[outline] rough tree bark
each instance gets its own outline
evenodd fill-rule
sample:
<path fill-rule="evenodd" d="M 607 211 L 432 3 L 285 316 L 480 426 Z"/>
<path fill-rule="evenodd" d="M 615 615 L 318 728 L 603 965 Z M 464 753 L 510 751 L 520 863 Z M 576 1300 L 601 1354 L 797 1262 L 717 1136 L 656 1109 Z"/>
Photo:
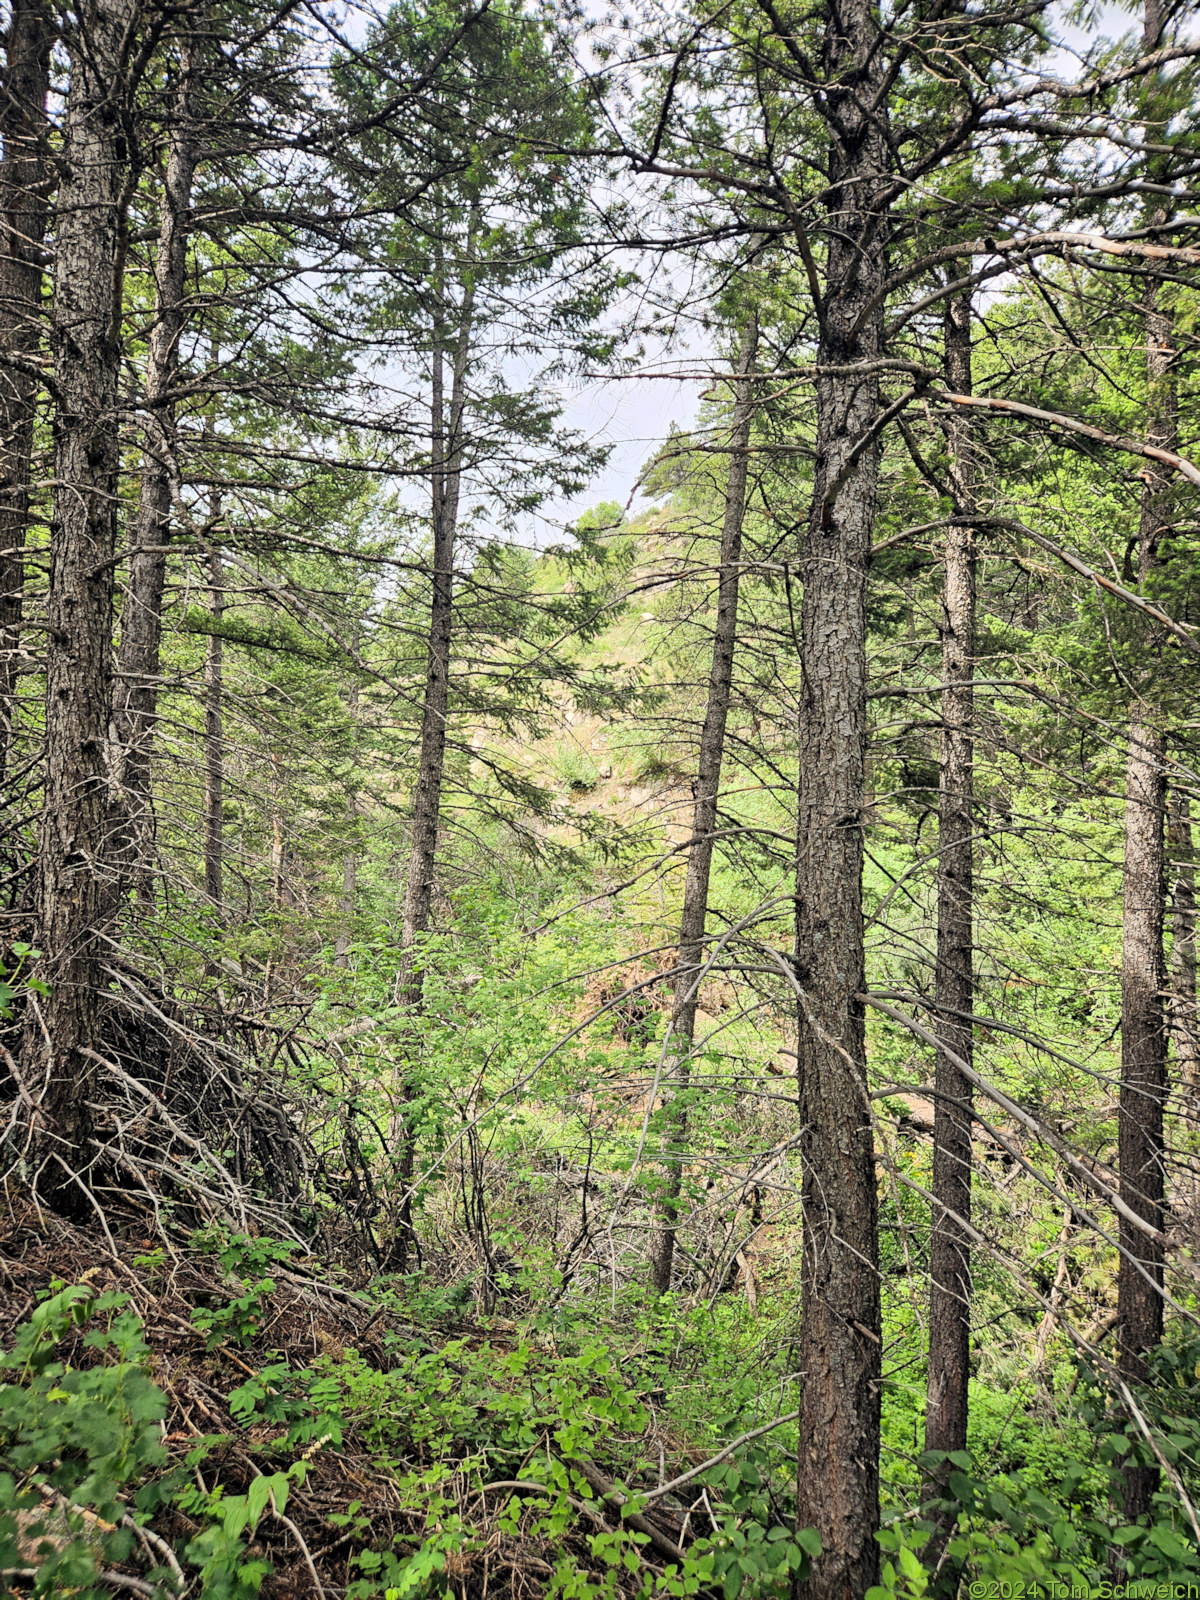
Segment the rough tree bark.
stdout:
<path fill-rule="evenodd" d="M 55 488 L 47 617 L 44 796 L 38 836 L 37 906 L 41 977 L 51 990 L 42 1003 L 32 1003 L 23 1044 L 32 1081 L 45 1080 L 39 1185 L 48 1203 L 74 1215 L 89 1210 L 82 1175 L 90 1161 L 92 1059 L 87 1052 L 98 1049 L 99 997 L 104 986 L 101 894 L 108 785 L 106 750 L 111 716 L 113 561 L 116 550 L 119 449 L 118 397 L 123 209 L 130 170 L 125 114 L 126 64 L 136 0 L 94 0 L 67 38 L 70 72 L 58 197 L 51 341 L 56 389 L 54 464 Z"/>
<path fill-rule="evenodd" d="M 402 920 L 396 1002 L 414 1017 L 420 1013 L 424 988 L 419 947 L 430 926 L 447 733 L 450 651 L 453 617 L 453 573 L 462 473 L 467 368 L 474 314 L 473 290 L 466 288 L 449 350 L 442 305 L 438 307 L 432 354 L 431 424 L 431 464 L 432 582 L 421 737 L 408 874 Z M 415 1085 L 408 1071 L 399 1085 L 401 1107 L 393 1120 L 392 1139 L 401 1194 L 399 1226 L 392 1250 L 396 1271 L 406 1270 L 413 1239 L 410 1190 L 415 1169 L 416 1140 L 406 1115 Z M 446 360 L 450 362 L 450 395 L 445 395 Z"/>
<path fill-rule="evenodd" d="M 0 106 L 0 460 L 0 788 L 2 792 L 15 725 L 23 593 L 23 556 L 30 505 L 31 464 L 38 383 L 33 367 L 41 342 L 41 249 L 46 227 L 48 170 L 45 137 L 51 31 L 44 0 L 13 0 L 5 39 L 6 59 Z"/>
<path fill-rule="evenodd" d="M 687 1133 L 686 1091 L 699 997 L 709 883 L 737 632 L 741 549 L 748 469 L 748 448 L 755 401 L 752 374 L 758 346 L 757 320 L 752 317 L 743 334 L 737 362 L 719 566 L 717 610 L 706 710 L 693 789 L 694 806 L 681 920 L 669 1050 L 677 1062 L 667 1120 L 665 1173 L 650 1244 L 651 1281 L 657 1293 L 667 1292 L 671 1283 Z"/>
<path fill-rule="evenodd" d="M 1163 1119 L 1167 1061 L 1167 1031 L 1163 995 L 1166 979 L 1163 942 L 1165 915 L 1165 741 L 1156 704 L 1148 693 L 1136 699 L 1130 710 L 1124 837 L 1121 1076 L 1118 1144 L 1121 1196 L 1137 1214 L 1161 1230 L 1165 1189 Z M 1144 1353 L 1161 1341 L 1163 1325 L 1163 1254 L 1160 1246 L 1122 1218 L 1120 1225 L 1121 1258 L 1118 1271 L 1118 1357 L 1122 1375 L 1138 1382 L 1145 1374 Z M 1175 359 L 1169 319 L 1152 308 L 1147 311 L 1147 356 L 1151 397 L 1146 437 L 1171 449 L 1175 436 L 1173 372 Z M 1158 546 L 1169 519 L 1169 488 L 1166 469 L 1147 471 L 1139 540 L 1139 580 L 1144 585 L 1158 561 Z M 1130 1467 L 1124 1474 L 1126 1514 L 1132 1518 L 1147 1511 L 1158 1480 L 1157 1469 Z"/>
<path fill-rule="evenodd" d="M 973 1011 L 973 756 L 975 616 L 975 531 L 967 524 L 950 527 L 946 536 L 942 632 L 942 675 L 936 990 L 939 1041 L 971 1065 L 974 1030 L 961 1014 Z M 961 1223 L 969 1222 L 972 1193 L 972 1089 L 944 1050 L 936 1055 L 929 1351 L 924 1448 L 948 1453 L 965 1449 L 967 1437 L 971 1290 L 969 1239 Z M 946 307 L 945 346 L 947 381 L 957 393 L 971 393 L 971 297 L 955 296 Z M 950 483 L 956 515 L 970 515 L 975 506 L 969 417 L 958 410 L 947 422 Z M 935 1472 L 931 1487 L 940 1488 L 948 1474 Z"/>
<path fill-rule="evenodd" d="M 122 610 L 114 722 L 114 788 L 110 856 L 120 889 L 133 872 L 142 898 L 148 897 L 154 832 L 151 789 L 151 750 L 157 705 L 167 551 L 171 530 L 172 479 L 177 476 L 173 401 L 169 399 L 178 377 L 180 340 L 187 322 L 186 270 L 192 185 L 199 154 L 196 120 L 198 87 L 197 48 L 194 39 L 184 38 L 171 116 L 155 268 L 155 306 L 146 367 L 147 430 L 138 509 L 131 531 L 131 554 Z"/>
<path fill-rule="evenodd" d="M 1163 1108 L 1166 1080 L 1166 1029 L 1162 996 L 1165 980 L 1163 953 L 1164 895 L 1163 811 L 1165 798 L 1163 737 L 1153 720 L 1153 707 L 1140 700 L 1131 710 L 1125 818 L 1122 979 L 1122 1030 L 1118 1149 L 1121 1199 L 1138 1215 L 1158 1229 L 1162 1228 L 1164 1191 Z M 1160 1246 L 1122 1218 L 1120 1224 L 1121 1257 L 1118 1272 L 1118 1349 L 1121 1374 L 1136 1383 L 1145 1375 L 1144 1353 L 1161 1341 L 1163 1324 L 1163 1254 Z M 1131 1519 L 1146 1511 L 1158 1480 L 1157 1469 L 1132 1467 L 1125 1471 L 1125 1512 Z"/>
<path fill-rule="evenodd" d="M 878 480 L 879 378 L 871 364 L 881 353 L 882 319 L 866 305 L 881 292 L 885 268 L 885 220 L 880 211 L 888 159 L 880 109 L 885 69 L 869 0 L 832 0 L 825 13 L 822 108 L 830 134 L 824 225 L 827 247 L 816 387 L 817 450 L 812 506 L 800 565 L 802 578 L 795 972 L 799 988 L 798 1065 L 803 1224 L 801 1369 L 804 1373 L 797 1476 L 798 1521 L 816 1528 L 823 1546 L 800 1590 L 807 1600 L 849 1600 L 877 1582 L 881 1334 L 875 1167 L 865 1061 L 862 877 L 866 730 L 866 582 Z"/>
<path fill-rule="evenodd" d="M 1150 678 L 1140 685 L 1130 711 L 1124 838 L 1121 1061 L 1118 1145 L 1121 1196 L 1128 1206 L 1157 1229 L 1162 1229 L 1165 1191 L 1163 1116 L 1167 1068 L 1167 1031 L 1163 996 L 1166 979 L 1163 940 L 1165 917 L 1165 738 Z M 1139 1382 L 1145 1375 L 1144 1354 L 1161 1341 L 1163 1326 L 1163 1253 L 1161 1247 L 1121 1217 L 1119 1235 L 1117 1348 L 1119 1370 L 1128 1381 Z M 1145 320 L 1147 386 L 1146 437 L 1148 443 L 1170 451 L 1178 447 L 1177 360 L 1171 315 L 1161 304 L 1157 285 L 1151 280 L 1146 287 Z M 1171 523 L 1171 472 L 1165 465 L 1147 460 L 1138 543 L 1138 581 L 1144 587 L 1160 561 L 1160 544 Z M 1129 1465 L 1124 1472 L 1124 1514 L 1131 1520 L 1147 1512 L 1158 1481 L 1158 1468 Z M 1164 21 L 1160 0 L 1146 0 L 1142 43 L 1148 51 L 1158 48 Z"/>

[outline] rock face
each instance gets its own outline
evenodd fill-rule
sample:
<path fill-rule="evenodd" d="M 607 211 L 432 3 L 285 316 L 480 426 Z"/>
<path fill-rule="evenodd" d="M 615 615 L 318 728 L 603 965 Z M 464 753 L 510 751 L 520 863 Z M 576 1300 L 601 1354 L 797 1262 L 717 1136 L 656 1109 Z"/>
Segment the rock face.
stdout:
<path fill-rule="evenodd" d="M 932 1135 L 934 1129 L 935 1111 L 933 1103 L 924 1097 L 911 1093 L 903 1093 L 892 1097 L 906 1105 L 906 1113 L 900 1120 L 903 1131 Z"/>

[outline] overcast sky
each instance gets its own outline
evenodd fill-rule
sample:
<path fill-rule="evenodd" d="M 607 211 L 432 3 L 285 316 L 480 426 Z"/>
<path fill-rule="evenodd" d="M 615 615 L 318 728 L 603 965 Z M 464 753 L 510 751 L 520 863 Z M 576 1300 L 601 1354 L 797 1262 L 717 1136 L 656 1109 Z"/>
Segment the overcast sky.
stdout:
<path fill-rule="evenodd" d="M 705 382 L 702 369 L 712 361 L 711 345 L 697 329 L 670 350 L 651 351 L 640 365 L 643 371 L 664 373 L 676 369 L 693 374 L 681 380 L 635 377 L 582 383 L 568 394 L 564 420 L 589 436 L 614 445 L 607 467 L 582 494 L 544 507 L 542 529 L 534 536 L 538 543 L 552 542 L 563 529 L 589 508 L 607 500 L 625 505 L 646 462 L 674 426 L 686 428 L 692 423 Z M 1048 59 L 1047 68 L 1069 79 L 1076 75 L 1080 61 L 1071 52 L 1083 54 L 1101 37 L 1118 38 L 1134 25 L 1131 6 L 1102 0 L 1094 8 L 1090 27 L 1061 23 L 1060 36 L 1067 48 Z"/>

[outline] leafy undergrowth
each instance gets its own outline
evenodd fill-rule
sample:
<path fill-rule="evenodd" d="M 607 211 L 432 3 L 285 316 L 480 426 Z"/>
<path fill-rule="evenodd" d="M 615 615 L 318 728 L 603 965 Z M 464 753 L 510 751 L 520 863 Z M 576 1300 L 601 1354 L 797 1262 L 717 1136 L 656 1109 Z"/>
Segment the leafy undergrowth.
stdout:
<path fill-rule="evenodd" d="M 781 1600 L 820 1547 L 813 1530 L 795 1527 L 789 1418 L 731 1402 L 730 1385 L 712 1381 L 705 1429 L 694 1405 L 678 1407 L 681 1355 L 649 1317 L 605 1322 L 599 1300 L 549 1319 L 475 1321 L 449 1293 L 387 1278 L 353 1289 L 324 1278 L 288 1244 L 210 1231 L 177 1247 L 108 1241 L 33 1217 L 0 1236 L 0 1348 L 0 1592 L 49 1596 L 325 1596 L 327 1600 L 480 1600 L 525 1595 L 570 1600 L 646 1600 L 693 1595 L 722 1600 Z M 1169 1475 L 1152 1521 L 1126 1527 L 1118 1507 L 1121 1464 L 1147 1446 L 1091 1375 L 1078 1373 L 1074 1422 L 1059 1443 L 1091 1436 L 1087 1462 L 1064 1458 L 1053 1478 L 1010 1470 L 978 1478 L 967 1454 L 942 1464 L 959 1524 L 941 1555 L 971 1581 L 1088 1588 L 1118 1572 L 1147 1583 L 1198 1581 L 1200 1557 L 1175 1485 L 1194 1491 L 1200 1454 L 1200 1349 L 1161 1350 L 1153 1384 L 1141 1397 Z M 916 1505 L 891 1505 L 883 1536 L 883 1583 L 870 1600 L 923 1596 L 931 1586 L 929 1530 Z M 926 1457 L 912 1464 L 924 1476 L 938 1464 Z"/>
<path fill-rule="evenodd" d="M 435 1326 L 416 1328 L 394 1291 L 359 1294 L 309 1276 L 287 1245 L 243 1237 L 198 1236 L 181 1252 L 117 1244 L 117 1253 L 57 1224 L 51 1236 L 30 1225 L 0 1239 L 0 1267 L 7 1284 L 0 1397 L 0 1567 L 23 1594 L 244 1596 L 343 1595 L 349 1600 L 412 1600 L 432 1591 L 596 1597 L 783 1592 L 817 1545 L 813 1533 L 786 1525 L 750 1450 L 654 1500 L 655 1485 L 696 1465 L 697 1451 L 646 1468 L 645 1438 L 652 1414 L 600 1340 L 583 1338 L 567 1351 L 504 1323 L 481 1325 L 441 1311 Z"/>

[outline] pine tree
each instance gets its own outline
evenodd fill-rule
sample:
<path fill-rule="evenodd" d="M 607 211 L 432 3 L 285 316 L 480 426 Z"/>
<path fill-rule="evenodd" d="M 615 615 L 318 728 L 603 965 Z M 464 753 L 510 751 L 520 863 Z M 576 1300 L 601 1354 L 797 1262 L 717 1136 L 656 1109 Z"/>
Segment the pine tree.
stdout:
<path fill-rule="evenodd" d="M 41 1003 L 32 997 L 25 1027 L 25 1064 L 36 1082 L 45 1075 L 45 1134 L 38 1152 L 40 1186 L 50 1203 L 76 1216 L 89 1214 L 81 1173 L 92 1162 L 90 1088 L 100 1047 L 99 1006 L 105 987 L 102 915 L 108 782 L 106 755 L 112 703 L 113 567 L 117 541 L 122 210 L 129 190 L 129 31 L 135 19 L 134 0 L 97 0 L 65 36 L 71 71 L 63 139 L 63 161 L 54 224 L 54 279 L 51 336 L 55 391 L 54 509 L 47 621 L 44 798 L 38 836 L 37 936 L 43 955 L 39 973 L 48 991 Z"/>

